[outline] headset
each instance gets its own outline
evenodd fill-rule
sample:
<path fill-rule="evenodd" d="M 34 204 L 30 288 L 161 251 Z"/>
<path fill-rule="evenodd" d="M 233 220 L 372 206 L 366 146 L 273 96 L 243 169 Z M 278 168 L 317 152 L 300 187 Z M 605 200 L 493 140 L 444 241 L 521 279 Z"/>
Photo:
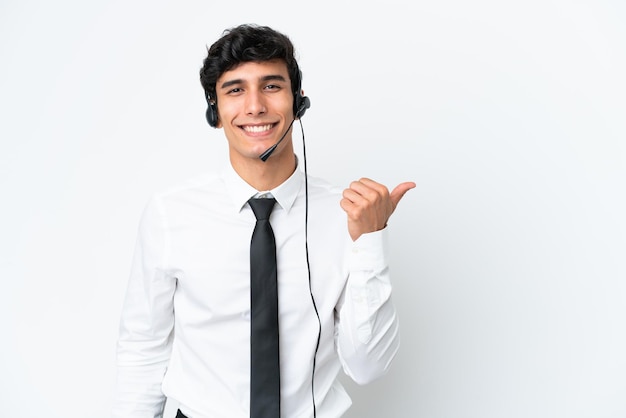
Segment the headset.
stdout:
<path fill-rule="evenodd" d="M 298 78 L 296 81 L 296 88 L 293 92 L 294 96 L 294 104 L 293 108 L 294 114 L 294 120 L 302 117 L 310 106 L 310 100 L 307 96 L 303 96 L 301 92 L 301 83 L 302 75 L 301 71 L 298 71 Z M 216 128 L 219 120 L 216 100 L 208 96 L 207 92 L 205 96 L 208 104 L 206 112 L 206 120 L 211 127 Z"/>

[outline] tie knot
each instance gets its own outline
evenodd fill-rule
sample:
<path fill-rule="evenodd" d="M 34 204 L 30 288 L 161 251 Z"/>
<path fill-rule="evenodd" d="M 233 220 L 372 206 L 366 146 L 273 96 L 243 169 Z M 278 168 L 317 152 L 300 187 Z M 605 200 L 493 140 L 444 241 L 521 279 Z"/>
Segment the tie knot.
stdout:
<path fill-rule="evenodd" d="M 257 220 L 268 220 L 273 208 L 276 201 L 275 198 L 253 198 L 248 201 Z"/>

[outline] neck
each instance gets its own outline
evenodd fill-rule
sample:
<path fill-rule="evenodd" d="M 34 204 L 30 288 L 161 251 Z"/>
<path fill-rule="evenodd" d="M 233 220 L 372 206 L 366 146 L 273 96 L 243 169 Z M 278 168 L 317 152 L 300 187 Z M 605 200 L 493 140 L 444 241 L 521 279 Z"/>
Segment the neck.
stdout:
<path fill-rule="evenodd" d="M 295 171 L 297 162 L 296 155 L 292 152 L 282 152 L 273 155 L 264 162 L 259 159 L 255 160 L 235 161 L 231 158 L 231 164 L 239 176 L 258 191 L 263 191 L 270 190 L 278 186 L 288 179 Z"/>

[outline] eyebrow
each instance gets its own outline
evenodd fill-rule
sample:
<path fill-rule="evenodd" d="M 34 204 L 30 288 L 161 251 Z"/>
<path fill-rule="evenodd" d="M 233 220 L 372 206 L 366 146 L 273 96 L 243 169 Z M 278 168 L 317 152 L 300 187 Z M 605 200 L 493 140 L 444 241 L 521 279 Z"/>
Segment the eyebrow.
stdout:
<path fill-rule="evenodd" d="M 260 78 L 260 82 L 272 81 L 274 80 L 286 82 L 286 80 L 284 76 L 278 74 L 276 75 L 267 75 Z M 228 80 L 221 84 L 220 89 L 228 88 L 228 87 L 244 83 L 244 79 L 235 79 L 231 80 Z"/>

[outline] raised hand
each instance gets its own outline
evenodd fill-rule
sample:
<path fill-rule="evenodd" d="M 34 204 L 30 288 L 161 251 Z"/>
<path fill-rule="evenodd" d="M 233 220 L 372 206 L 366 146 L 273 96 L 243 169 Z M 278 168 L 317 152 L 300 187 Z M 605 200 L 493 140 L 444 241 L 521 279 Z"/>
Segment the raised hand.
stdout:
<path fill-rule="evenodd" d="M 361 178 L 360 180 L 352 182 L 348 188 L 344 190 L 342 199 L 340 203 L 343 210 L 347 213 L 348 221 L 348 229 L 352 240 L 356 240 L 363 234 L 380 230 L 386 226 L 389 218 L 406 192 L 417 185 L 413 182 L 404 182 L 395 187 L 390 194 L 387 187 L 368 178 Z"/>

